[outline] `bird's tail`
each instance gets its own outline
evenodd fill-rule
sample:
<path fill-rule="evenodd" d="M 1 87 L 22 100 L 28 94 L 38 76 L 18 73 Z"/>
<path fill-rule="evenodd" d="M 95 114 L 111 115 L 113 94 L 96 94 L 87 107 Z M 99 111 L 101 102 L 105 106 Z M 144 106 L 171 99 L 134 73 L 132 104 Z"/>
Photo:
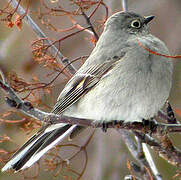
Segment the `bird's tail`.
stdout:
<path fill-rule="evenodd" d="M 60 124 L 53 124 L 43 128 L 39 131 L 26 142 L 13 156 L 11 160 L 2 168 L 2 171 L 5 171 L 9 169 L 13 169 L 17 171 L 25 169 L 29 167 L 39 160 L 42 156 L 59 142 L 62 140 L 73 131 L 76 127 L 76 125 L 69 125 L 62 123 Z"/>

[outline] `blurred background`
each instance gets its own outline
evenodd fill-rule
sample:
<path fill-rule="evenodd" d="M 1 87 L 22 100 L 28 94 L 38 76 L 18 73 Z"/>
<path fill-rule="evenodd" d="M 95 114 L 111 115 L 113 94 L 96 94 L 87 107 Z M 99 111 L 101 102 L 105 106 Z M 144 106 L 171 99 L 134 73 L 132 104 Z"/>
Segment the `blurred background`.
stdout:
<path fill-rule="evenodd" d="M 126 164 L 128 160 L 133 160 L 127 148 L 121 140 L 120 136 L 115 130 L 109 129 L 107 133 L 104 133 L 100 130 L 96 130 L 95 134 L 86 148 L 87 152 L 83 151 L 77 155 L 74 159 L 67 163 L 71 168 L 67 167 L 66 162 L 62 167 L 62 172 L 54 179 L 76 179 L 77 175 L 73 170 L 80 173 L 84 167 L 87 159 L 88 161 L 84 176 L 80 179 L 87 180 L 115 180 L 124 179 L 125 175 L 130 174 Z M 35 62 L 32 50 L 32 43 L 38 38 L 31 28 L 24 21 L 21 29 L 14 25 L 12 28 L 8 27 L 6 22 L 0 20 L 0 67 L 4 72 L 6 76 L 12 78 L 17 76 L 24 81 L 28 83 L 35 82 L 36 78 L 41 82 L 49 82 L 54 76 L 51 75 L 52 69 L 39 62 Z M 155 19 L 150 24 L 151 32 L 165 42 L 172 55 L 181 54 L 181 0 L 128 0 L 128 9 L 143 15 L 156 15 Z M 8 135 L 10 139 L 3 141 L 0 145 L 1 154 L 6 155 L 3 151 L 14 151 L 19 147 L 40 127 L 40 123 L 28 118 L 20 113 L 8 112 L 14 110 L 9 108 L 4 101 L 5 96 L 0 90 L 0 111 L 1 115 L 0 120 L 0 141 Z M 52 16 L 42 4 L 43 1 L 49 8 L 58 8 L 62 7 L 67 10 L 76 10 L 77 8 L 71 1 L 63 0 L 43 0 L 39 1 L 35 0 L 30 0 L 29 14 L 47 36 L 47 37 L 53 41 L 60 39 L 74 31 L 62 32 L 60 29 L 68 28 L 72 26 L 70 19 L 65 16 Z M 89 55 L 95 45 L 91 41 L 91 36 L 86 32 L 82 32 L 61 42 L 60 47 L 60 51 L 71 60 L 84 55 Z M 28 100 L 32 100 L 34 105 L 45 111 L 50 111 L 56 101 L 56 99 L 67 81 L 69 77 L 62 75 L 52 84 L 51 91 L 39 90 L 34 92 L 33 96 L 30 96 Z M 178 112 L 181 110 L 181 59 L 173 59 L 174 65 L 173 86 L 169 100 L 174 110 Z M 66 146 L 59 148 L 60 157 L 65 160 L 72 155 L 73 151 L 77 151 L 80 145 L 86 143 L 92 130 L 88 129 L 79 136 L 72 142 L 65 140 L 64 144 L 78 144 L 79 146 Z M 167 162 L 156 154 L 150 149 L 159 172 L 163 175 L 163 179 L 171 179 L 179 170 Z M 0 179 L 17 180 L 25 178 L 33 179 L 38 170 L 38 165 L 36 165 L 24 174 L 22 173 L 0 173 Z M 105 10 L 104 6 L 100 6 L 92 18 L 91 21 L 100 36 L 102 29 L 101 25 L 105 16 Z M 40 172 L 37 179 L 50 180 L 61 168 L 52 171 L 46 167 L 46 163 L 41 161 L 40 164 Z M 103 0 L 109 10 L 109 16 L 115 12 L 122 10 L 121 0 Z M 171 134 L 170 136 L 174 144 L 181 149 L 180 134 Z M 76 16 L 75 19 L 81 26 L 86 27 L 87 25 L 85 19 L 81 16 Z M 20 120 L 23 122 L 17 123 L 6 123 L 1 119 L 12 120 Z M 0 10 L 7 5 L 7 0 L 0 1 Z M 46 25 L 45 22 L 53 24 L 58 30 L 56 31 Z M 88 16 L 96 6 L 85 11 Z M 26 9 L 28 3 L 24 1 L 20 4 Z M 74 64 L 76 68 L 80 67 L 81 61 Z M 19 95 L 24 98 L 28 92 L 24 92 Z M 46 12 L 43 19 L 40 15 L 40 12 Z M 47 163 L 51 156 L 51 154 L 46 156 Z M 178 120 L 181 120 L 179 113 L 176 113 Z M 6 17 L 1 15 L 0 18 Z M 4 165 L 3 161 L 0 166 Z M 180 179 L 178 177 L 173 179 Z M 59 48 L 58 44 L 55 45 Z M 41 99 L 41 102 L 37 101 Z"/>

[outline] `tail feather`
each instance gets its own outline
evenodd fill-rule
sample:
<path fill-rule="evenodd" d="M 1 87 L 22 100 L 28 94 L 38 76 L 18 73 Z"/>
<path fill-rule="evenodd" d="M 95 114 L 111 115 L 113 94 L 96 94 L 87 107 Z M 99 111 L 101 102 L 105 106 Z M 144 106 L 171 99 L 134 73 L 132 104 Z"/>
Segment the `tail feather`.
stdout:
<path fill-rule="evenodd" d="M 14 154 L 12 158 L 2 169 L 2 171 L 5 171 L 12 168 L 13 169 L 16 171 L 22 170 L 27 168 L 29 167 L 37 161 L 48 151 L 53 147 L 59 142 L 62 140 L 73 131 L 76 127 L 76 125 L 71 125 L 63 124 L 64 123 L 60 124 L 50 125 L 50 126 L 43 129 L 33 136 Z"/>
<path fill-rule="evenodd" d="M 45 147 L 43 149 L 41 146 L 41 151 L 38 151 L 38 154 L 37 152 L 35 153 L 34 154 L 29 161 L 25 164 L 24 165 L 21 169 L 21 170 L 31 166 L 33 164 L 41 158 L 39 157 L 41 157 L 49 150 L 53 147 L 59 142 L 69 135 L 74 129 L 75 129 L 76 125 L 74 125 L 72 126 L 65 131 L 64 132 L 64 133 L 57 138 L 52 142 Z M 69 126 L 68 124 L 67 126 Z"/>
<path fill-rule="evenodd" d="M 35 145 L 39 139 L 42 139 L 40 138 L 44 135 L 43 134 L 42 132 L 38 132 L 38 133 L 32 136 L 18 151 L 14 154 L 9 162 L 3 167 L 1 171 L 2 171 L 2 172 L 12 168 L 14 168 L 14 164 L 16 164 L 19 160 L 23 158 L 25 154 L 29 151 L 29 149 Z"/>
<path fill-rule="evenodd" d="M 63 128 L 59 128 L 61 129 L 53 130 L 55 131 L 51 133 L 47 139 L 41 146 L 37 151 L 36 154 L 43 150 L 44 148 L 48 147 L 51 143 L 55 141 L 68 130 L 71 126 L 69 125 L 67 125 Z"/>
<path fill-rule="evenodd" d="M 17 171 L 22 168 L 22 167 L 31 157 L 34 153 L 36 153 L 37 150 L 41 147 L 42 143 L 43 142 L 47 139 L 50 134 L 50 132 L 45 134 L 39 138 L 38 137 L 38 141 L 35 142 L 37 143 L 32 144 L 34 145 L 30 147 L 20 158 L 15 164 L 13 164 L 12 168 L 16 171 Z"/>

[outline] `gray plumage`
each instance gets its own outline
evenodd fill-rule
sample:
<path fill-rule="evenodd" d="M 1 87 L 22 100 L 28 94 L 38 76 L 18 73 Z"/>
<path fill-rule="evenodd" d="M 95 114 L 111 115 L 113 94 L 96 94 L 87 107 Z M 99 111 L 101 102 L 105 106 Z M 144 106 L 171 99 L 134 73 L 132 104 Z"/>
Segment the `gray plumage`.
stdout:
<path fill-rule="evenodd" d="M 102 34 L 96 46 L 88 59 L 75 75 L 75 77 L 81 74 L 87 74 L 86 71 L 92 66 L 107 62 L 112 62 L 113 68 L 103 76 L 95 86 L 75 103 L 63 112 L 64 115 L 68 116 L 98 120 L 107 121 L 115 120 L 132 121 L 142 121 L 142 119 L 148 119 L 156 115 L 167 99 L 171 88 L 172 78 L 172 63 L 170 59 L 160 56 L 152 54 L 138 45 L 137 38 L 141 43 L 142 45 L 150 49 L 150 50 L 158 52 L 162 54 L 169 54 L 168 50 L 164 43 L 149 33 L 147 25 L 143 25 L 141 28 L 137 29 L 130 27 L 131 22 L 135 19 L 139 19 L 144 24 L 144 18 L 133 13 L 119 13 L 121 12 L 115 14 L 107 21 L 104 32 Z M 69 82 L 59 97 L 60 102 L 64 93 L 69 91 Z M 56 104 L 59 105 L 59 100 Z"/>
<path fill-rule="evenodd" d="M 130 12 L 118 12 L 110 17 L 107 21 L 103 32 L 90 56 L 82 66 L 67 84 L 61 93 L 52 111 L 54 114 L 61 114 L 74 117 L 92 119 L 99 121 L 109 122 L 113 120 L 121 120 L 127 122 L 131 122 L 140 121 L 154 117 L 163 106 L 169 95 L 172 83 L 172 73 L 173 69 L 171 60 L 167 58 L 153 54 L 138 45 L 138 39 L 144 47 L 162 54 L 169 54 L 168 49 L 162 41 L 150 34 L 147 23 L 153 19 L 153 16 L 147 17 L 143 17 L 137 14 Z M 18 171 L 29 167 L 34 163 L 50 149 L 64 138 L 65 136 L 74 132 L 81 127 L 62 124 L 48 125 L 41 130 L 28 141 L 13 157 L 2 170 L 6 170 L 12 168 Z"/>

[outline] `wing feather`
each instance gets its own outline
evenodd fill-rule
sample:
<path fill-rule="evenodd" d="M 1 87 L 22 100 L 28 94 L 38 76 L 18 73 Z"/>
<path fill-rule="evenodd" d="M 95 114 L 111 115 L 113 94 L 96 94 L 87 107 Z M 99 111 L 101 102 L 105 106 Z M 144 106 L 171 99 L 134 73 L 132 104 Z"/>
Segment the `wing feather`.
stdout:
<path fill-rule="evenodd" d="M 66 109 L 78 100 L 79 100 L 79 98 L 85 94 L 99 82 L 101 78 L 111 70 L 115 63 L 118 59 L 113 59 L 115 60 L 107 61 L 105 63 L 93 65 L 88 69 L 82 73 L 77 73 L 68 83 L 63 91 L 60 95 L 51 113 L 60 114 Z"/>

